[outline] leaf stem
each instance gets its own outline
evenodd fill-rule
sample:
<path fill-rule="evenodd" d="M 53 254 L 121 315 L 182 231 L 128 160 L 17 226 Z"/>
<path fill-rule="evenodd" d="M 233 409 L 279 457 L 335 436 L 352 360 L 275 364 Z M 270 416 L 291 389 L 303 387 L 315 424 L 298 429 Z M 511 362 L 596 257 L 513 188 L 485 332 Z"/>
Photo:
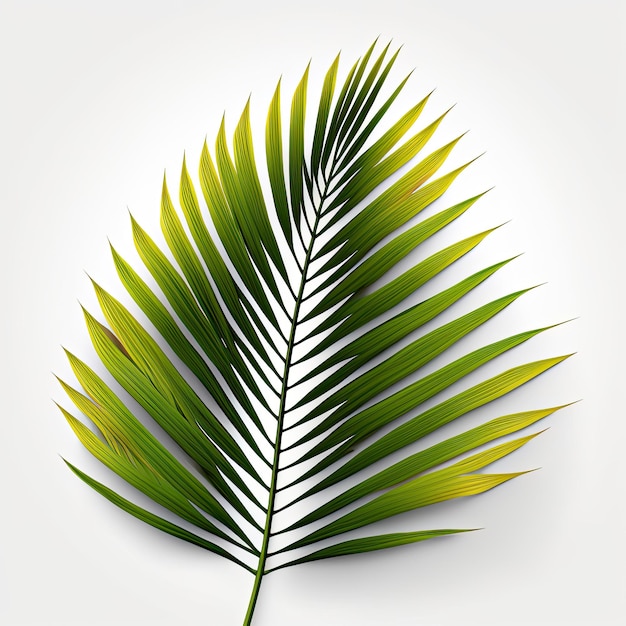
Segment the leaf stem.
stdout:
<path fill-rule="evenodd" d="M 302 276 L 299 290 L 295 303 L 287 349 L 278 417 L 276 436 L 266 520 L 260 556 L 248 608 L 243 626 L 250 626 L 265 569 L 265 563 L 268 556 L 268 548 L 271 535 L 271 528 L 274 511 L 274 503 L 277 490 L 277 481 L 284 419 L 286 412 L 286 398 L 289 385 L 288 381 L 299 313 L 307 280 L 307 275 L 316 236 L 317 227 L 320 219 L 322 199 L 320 207 L 316 212 L 316 218 L 312 229 L 310 242 L 307 251 L 302 271 Z"/>
<path fill-rule="evenodd" d="M 320 199 L 319 205 L 315 211 L 315 221 L 311 230 L 311 238 L 309 244 L 306 248 L 306 255 L 302 269 L 302 275 L 299 289 L 295 302 L 287 348 L 280 400 L 275 443 L 266 520 L 260 554 L 253 587 L 243 626 L 250 626 L 264 574 L 266 573 L 265 564 L 269 554 L 268 548 L 270 539 L 272 535 L 271 527 L 274 513 L 274 504 L 277 491 L 277 484 L 284 419 L 287 412 L 286 405 L 287 392 L 289 388 L 288 380 L 292 361 L 293 350 L 296 343 L 295 338 L 301 304 L 304 300 L 303 295 L 307 283 L 309 265 L 312 259 L 312 254 L 319 224 L 322 214 L 322 208 L 328 194 L 328 189 L 333 177 L 333 170 L 325 183 L 325 190 Z"/>

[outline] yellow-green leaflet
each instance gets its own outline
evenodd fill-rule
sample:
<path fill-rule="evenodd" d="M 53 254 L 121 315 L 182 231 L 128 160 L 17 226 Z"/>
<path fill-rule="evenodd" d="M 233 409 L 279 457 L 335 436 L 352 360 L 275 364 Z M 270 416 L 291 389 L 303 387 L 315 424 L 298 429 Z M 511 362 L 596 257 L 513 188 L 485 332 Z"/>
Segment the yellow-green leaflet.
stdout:
<path fill-rule="evenodd" d="M 230 137 L 225 116 L 214 140 L 203 143 L 197 173 L 183 157 L 178 190 L 164 176 L 159 210 L 161 239 L 154 238 L 131 216 L 130 233 L 140 260 L 136 266 L 111 245 L 112 259 L 122 286 L 106 290 L 92 280 L 100 311 L 83 312 L 99 368 L 66 351 L 76 382 L 59 382 L 80 416 L 58 406 L 78 441 L 124 486 L 117 492 L 66 460 L 71 471 L 98 493 L 145 524 L 197 546 L 250 572 L 254 579 L 246 611 L 242 606 L 243 626 L 250 626 L 265 575 L 313 561 L 403 546 L 475 530 L 486 523 L 481 517 L 468 528 L 420 528 L 420 519 L 408 512 L 441 502 L 483 493 L 528 471 L 483 473 L 482 469 L 522 448 L 540 433 L 524 431 L 566 406 L 567 398 L 550 399 L 542 409 L 519 393 L 509 398 L 522 405 L 513 413 L 487 418 L 483 412 L 569 357 L 543 354 L 540 339 L 561 320 L 542 320 L 542 326 L 495 332 L 492 321 L 506 309 L 514 311 L 536 280 L 487 293 L 484 286 L 503 280 L 518 251 L 480 262 L 470 270 L 466 255 L 480 255 L 487 235 L 494 242 L 499 224 L 470 225 L 486 193 L 484 186 L 451 201 L 445 193 L 478 157 L 453 160 L 464 135 L 438 138 L 452 108 L 431 112 L 432 93 L 413 94 L 397 115 L 393 112 L 409 89 L 411 73 L 392 79 L 400 51 L 375 43 L 345 72 L 337 54 L 317 86 L 310 63 L 289 94 L 281 77 L 269 102 L 265 127 L 254 128 L 254 98 L 248 99 Z M 404 513 L 416 529 L 380 534 L 369 526 Z M 538 354 L 528 362 L 519 362 L 517 347 L 525 343 Z M 344 536 L 360 529 L 362 536 Z"/>

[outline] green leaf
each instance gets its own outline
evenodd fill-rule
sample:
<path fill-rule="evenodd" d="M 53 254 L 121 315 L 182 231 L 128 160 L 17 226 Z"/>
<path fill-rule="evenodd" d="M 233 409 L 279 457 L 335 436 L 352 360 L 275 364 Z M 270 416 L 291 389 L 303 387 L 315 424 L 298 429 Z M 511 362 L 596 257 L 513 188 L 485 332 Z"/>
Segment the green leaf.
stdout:
<path fill-rule="evenodd" d="M 308 66 L 283 112 L 280 80 L 270 101 L 264 132 L 264 160 L 258 161 L 249 99 L 230 138 L 222 118 L 212 156 L 205 140 L 199 162 L 200 197 L 184 158 L 178 194 L 170 193 L 164 177 L 159 218 L 165 245 L 156 242 L 131 218 L 133 241 L 146 271 L 135 268 L 112 247 L 113 263 L 132 304 L 126 305 L 93 282 L 106 324 L 85 311 L 85 320 L 103 377 L 72 353 L 66 353 L 81 390 L 62 380 L 60 385 L 83 417 L 60 410 L 79 441 L 98 461 L 166 513 L 167 519 L 138 506 L 68 463 L 81 480 L 123 510 L 155 528 L 226 558 L 255 577 L 243 626 L 250 626 L 263 579 L 269 572 L 321 559 L 382 549 L 464 532 L 468 529 L 417 530 L 327 542 L 334 537 L 422 507 L 487 491 L 525 472 L 483 474 L 480 470 L 523 446 L 538 434 L 496 442 L 548 417 L 560 407 L 519 412 L 464 427 L 463 416 L 521 387 L 568 357 L 561 356 L 525 362 L 477 382 L 467 378 L 481 367 L 548 329 L 549 325 L 485 343 L 447 363 L 435 361 L 477 329 L 488 338 L 493 317 L 527 293 L 516 285 L 458 312 L 454 305 L 468 294 L 481 298 L 480 285 L 515 257 L 493 264 L 467 276 L 463 260 L 495 227 L 454 242 L 446 227 L 470 218 L 484 193 L 473 192 L 468 199 L 421 218 L 420 213 L 439 200 L 472 161 L 450 170 L 445 164 L 461 137 L 428 149 L 448 112 L 426 113 L 430 93 L 410 100 L 416 103 L 395 119 L 390 113 L 411 78 L 392 79 L 398 53 L 374 42 L 344 76 L 337 55 L 319 87 L 311 83 Z M 423 286 L 456 267 L 449 287 L 422 295 Z M 281 524 L 280 516 L 298 502 L 298 518 Z M 456 434 L 443 436 L 444 427 L 456 420 Z M 413 129 L 423 114 L 433 120 Z M 335 487 L 325 499 L 310 497 Z"/>

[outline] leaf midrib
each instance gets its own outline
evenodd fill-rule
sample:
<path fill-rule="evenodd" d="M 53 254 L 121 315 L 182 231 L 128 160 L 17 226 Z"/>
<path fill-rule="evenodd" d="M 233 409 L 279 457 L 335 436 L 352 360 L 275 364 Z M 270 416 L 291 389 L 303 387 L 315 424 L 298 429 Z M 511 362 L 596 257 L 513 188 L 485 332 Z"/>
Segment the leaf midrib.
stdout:
<path fill-rule="evenodd" d="M 274 503 L 276 494 L 284 419 L 286 412 L 286 400 L 289 387 L 289 376 L 293 351 L 296 343 L 295 338 L 299 320 L 300 307 L 304 300 L 303 296 L 308 279 L 308 271 L 316 238 L 318 226 L 322 215 L 322 207 L 328 195 L 330 185 L 332 181 L 336 162 L 333 160 L 331 172 L 328 177 L 324 179 L 324 190 L 315 211 L 315 221 L 312 228 L 311 239 L 307 248 L 305 260 L 301 270 L 301 277 L 300 286 L 295 301 L 285 360 L 277 423 L 276 437 L 275 442 L 266 519 L 261 550 L 250 600 L 243 626 L 250 626 L 262 580 L 265 573 L 265 563 L 269 554 L 269 543 L 272 536 L 271 528 L 274 514 Z"/>

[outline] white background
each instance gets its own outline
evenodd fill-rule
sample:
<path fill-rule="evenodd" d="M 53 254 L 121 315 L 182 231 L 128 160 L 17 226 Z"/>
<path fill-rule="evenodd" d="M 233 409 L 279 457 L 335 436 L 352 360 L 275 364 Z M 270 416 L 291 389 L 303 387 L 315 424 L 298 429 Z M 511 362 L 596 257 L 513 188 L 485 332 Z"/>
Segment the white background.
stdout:
<path fill-rule="evenodd" d="M 241 624 L 253 579 L 225 561 L 154 531 L 114 508 L 67 472 L 60 454 L 97 476 L 105 476 L 73 436 L 51 401 L 64 399 L 50 371 L 69 377 L 60 342 L 88 360 L 92 357 L 76 297 L 91 306 L 93 299 L 84 269 L 118 294 L 106 237 L 132 256 L 127 206 L 151 233 L 157 233 L 160 185 L 164 167 L 175 185 L 183 152 L 195 164 L 205 135 L 213 137 L 224 109 L 231 128 L 250 92 L 257 130 L 278 77 L 282 74 L 287 95 L 312 57 L 312 89 L 340 48 L 343 52 L 343 72 L 377 35 L 404 45 L 395 77 L 417 67 L 407 89 L 409 104 L 436 87 L 428 119 L 457 102 L 441 141 L 469 128 L 458 159 L 487 151 L 450 199 L 497 186 L 449 237 L 512 220 L 470 257 L 474 269 L 520 252 L 527 252 L 485 290 L 481 299 L 547 280 L 548 284 L 525 297 L 506 318 L 514 330 L 580 317 L 523 347 L 511 363 L 576 351 L 577 355 L 514 396 L 516 410 L 585 399 L 549 419 L 550 430 L 503 464 L 502 468 L 542 468 L 484 496 L 440 507 L 436 512 L 404 516 L 399 527 L 411 529 L 437 525 L 486 527 L 479 533 L 374 554 L 312 564 L 274 574 L 263 583 L 255 625 L 559 625 L 624 623 L 625 555 L 623 360 L 623 185 L 625 8 L 622 2 L 372 1 L 263 2 L 0 2 L 0 127 L 2 319 L 2 535 L 0 623 L 12 626 Z"/>

